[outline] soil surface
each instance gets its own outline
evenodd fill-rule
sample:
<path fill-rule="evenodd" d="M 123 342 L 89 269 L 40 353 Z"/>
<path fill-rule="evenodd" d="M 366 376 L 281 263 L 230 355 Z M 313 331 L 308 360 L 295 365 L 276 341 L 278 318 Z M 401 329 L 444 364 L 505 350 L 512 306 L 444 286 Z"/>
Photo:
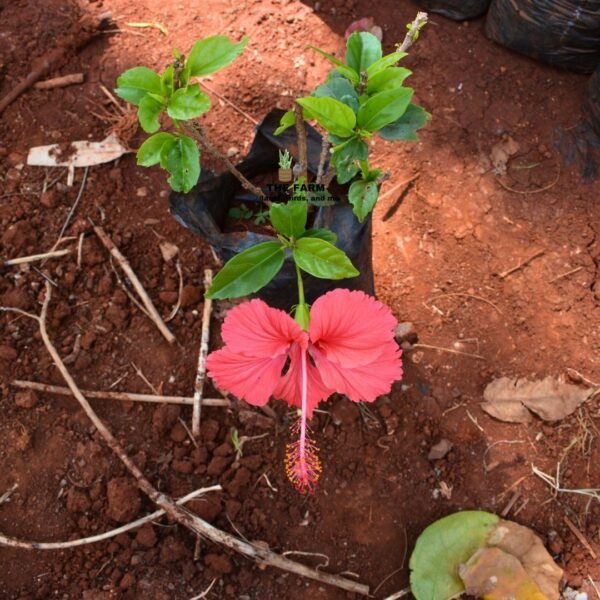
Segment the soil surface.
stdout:
<path fill-rule="evenodd" d="M 190 423 L 190 409 L 96 400 L 95 409 L 156 487 L 176 498 L 204 485 L 221 484 L 223 489 L 189 505 L 214 525 L 310 564 L 369 583 L 375 598 L 384 598 L 408 585 L 408 559 L 419 532 L 435 519 L 457 510 L 475 508 L 501 513 L 535 529 L 565 571 L 564 584 L 595 594 L 589 578 L 600 583 L 600 566 L 563 520 L 570 517 L 596 553 L 600 553 L 600 503 L 587 496 L 553 490 L 532 472 L 532 465 L 553 477 L 560 461 L 562 489 L 600 488 L 600 416 L 597 399 L 559 423 L 505 424 L 491 418 L 480 409 L 484 386 L 499 376 L 582 378 L 600 383 L 600 227 L 597 183 L 584 182 L 580 164 L 565 164 L 556 142 L 579 124 L 587 77 L 554 69 L 507 51 L 484 38 L 482 19 L 462 24 L 435 17 L 406 61 L 418 101 L 434 115 L 417 144 L 380 144 L 373 162 L 391 172 L 374 215 L 374 261 L 378 294 L 402 322 L 411 321 L 422 345 L 404 353 L 405 379 L 366 410 L 342 398 L 332 399 L 312 424 L 325 470 L 314 496 L 300 497 L 286 481 L 282 461 L 287 437 L 285 406 L 275 405 L 278 422 L 237 402 L 233 409 L 204 408 L 201 441 L 195 448 L 181 423 Z M 258 121 L 274 106 L 289 108 L 293 97 L 315 88 L 329 66 L 304 46 L 309 42 L 339 55 L 344 47 L 343 31 L 357 17 L 370 16 L 383 26 L 386 51 L 402 38 L 418 7 L 407 1 L 321 0 L 318 8 L 295 0 L 174 2 L 158 0 L 101 0 L 77 7 L 63 0 L 0 2 L 0 98 L 87 13 L 112 12 L 118 30 L 100 35 L 48 73 L 48 77 L 84 72 L 85 83 L 61 89 L 26 91 L 0 115 L 0 256 L 2 260 L 49 251 L 80 191 L 81 197 L 65 235 L 70 255 L 25 267 L 5 267 L 0 273 L 0 304 L 38 312 L 46 276 L 55 285 L 48 321 L 50 336 L 81 388 L 192 396 L 201 328 L 204 267 L 219 268 L 209 248 L 168 214 L 168 191 L 163 172 L 136 167 L 133 153 L 104 165 L 76 171 L 73 187 L 67 186 L 66 170 L 24 166 L 30 146 L 102 139 L 115 127 L 132 149 L 144 138 L 100 88 L 113 89 L 117 74 L 139 63 L 163 69 L 174 46 L 185 52 L 197 38 L 216 33 L 252 37 L 241 59 L 206 83 Z M 153 510 L 71 397 L 19 391 L 9 384 L 15 378 L 63 385 L 32 321 L 11 313 L 0 318 L 0 494 L 15 488 L 0 506 L 0 532 L 31 541 L 62 541 L 101 533 Z M 203 542 L 194 561 L 195 538 L 182 528 L 160 519 L 138 530 L 74 550 L 34 551 L 0 548 L 0 598 L 23 600 L 53 598 L 183 600 L 202 593 L 215 581 L 205 598 L 338 600 L 354 595 L 255 564 L 222 548 Z M 128 259 L 160 312 L 167 318 L 179 298 L 176 259 L 165 262 L 158 246 L 164 240 L 176 245 L 183 276 L 181 307 L 169 324 L 178 341 L 170 346 L 124 291 L 88 220 L 101 224 Z M 253 124 L 213 94 L 213 109 L 204 120 L 209 137 L 221 150 L 241 159 L 253 137 Z M 453 446 L 443 458 L 429 460 L 429 451 L 444 438 Z M 231 428 L 249 438 L 238 458 L 231 444 Z M 513 150 L 505 175 L 495 175 L 507 143 Z M 129 22 L 157 22 L 167 29 L 128 27 Z M 406 190 L 385 192 L 417 174 Z M 537 254 L 527 265 L 501 278 L 502 274 Z M 216 324 L 228 305 L 216 303 Z M 211 345 L 221 344 L 215 325 Z M 209 156 L 204 166 L 221 169 Z M 80 263 L 76 248 L 83 233 Z"/>

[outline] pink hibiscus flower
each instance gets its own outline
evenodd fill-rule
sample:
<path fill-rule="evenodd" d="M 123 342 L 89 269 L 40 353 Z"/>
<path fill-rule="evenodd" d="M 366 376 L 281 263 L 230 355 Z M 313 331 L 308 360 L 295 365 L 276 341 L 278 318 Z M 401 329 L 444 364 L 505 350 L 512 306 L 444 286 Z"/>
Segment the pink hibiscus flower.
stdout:
<path fill-rule="evenodd" d="M 265 405 L 271 396 L 300 408 L 299 439 L 288 447 L 286 470 L 290 481 L 301 491 L 312 490 L 320 474 L 320 465 L 315 446 L 307 436 L 307 422 L 318 403 L 336 392 L 346 395 L 350 400 L 372 402 L 380 395 L 390 392 L 392 383 L 402 377 L 401 352 L 394 339 L 395 318 L 386 306 L 362 292 L 337 289 L 318 298 L 310 310 L 310 323 L 306 332 L 288 313 L 270 307 L 261 300 L 253 300 L 240 305 L 231 310 L 223 323 L 222 334 L 225 346 L 209 355 L 207 362 L 208 373 L 217 386 L 256 406 Z"/>

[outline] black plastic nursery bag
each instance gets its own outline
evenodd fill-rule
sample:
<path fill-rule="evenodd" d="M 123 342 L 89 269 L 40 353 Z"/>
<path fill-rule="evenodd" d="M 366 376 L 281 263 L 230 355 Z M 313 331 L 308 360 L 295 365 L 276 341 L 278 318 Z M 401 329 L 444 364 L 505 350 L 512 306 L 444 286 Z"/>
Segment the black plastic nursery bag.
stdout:
<path fill-rule="evenodd" d="M 475 18 L 484 14 L 487 10 L 491 0 L 416 0 L 417 4 L 429 12 L 442 15 L 451 19 L 459 21 Z"/>

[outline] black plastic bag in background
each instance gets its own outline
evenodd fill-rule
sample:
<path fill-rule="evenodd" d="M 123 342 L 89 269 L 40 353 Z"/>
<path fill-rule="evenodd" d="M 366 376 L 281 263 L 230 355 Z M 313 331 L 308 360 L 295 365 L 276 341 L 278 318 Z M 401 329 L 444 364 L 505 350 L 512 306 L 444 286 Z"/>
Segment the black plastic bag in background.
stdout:
<path fill-rule="evenodd" d="M 584 114 L 591 128 L 594 132 L 596 136 L 600 139 L 600 65 L 599 65 L 590 79 L 588 86 L 587 93 L 584 105 Z"/>
<path fill-rule="evenodd" d="M 492 0 L 486 20 L 486 33 L 494 41 L 506 47 L 523 54 L 569 70 L 590 74 L 600 62 L 600 0 Z"/>
<path fill-rule="evenodd" d="M 451 19 L 459 21 L 475 18 L 484 14 L 487 10 L 491 0 L 415 0 L 418 5 L 429 12 L 439 14 Z"/>
<path fill-rule="evenodd" d="M 210 244 L 222 260 L 226 261 L 255 244 L 276 239 L 271 236 L 249 232 L 227 233 L 223 231 L 223 224 L 234 199 L 243 190 L 237 179 L 228 172 L 216 176 L 203 169 L 200 181 L 188 194 L 172 192 L 170 198 L 170 211 L 177 221 Z M 315 278 L 303 272 L 306 301 L 312 303 L 323 293 L 340 287 L 374 294 L 372 262 L 371 215 L 367 217 L 363 223 L 359 223 L 353 213 L 351 204 L 339 202 L 332 206 L 318 207 L 311 228 L 330 228 L 337 236 L 336 246 L 345 252 L 360 273 L 358 277 L 334 281 Z M 287 149 L 296 157 L 297 149 L 295 128 L 291 128 L 278 136 L 274 135 L 284 111 L 280 109 L 273 109 L 257 128 L 255 137 L 247 157 L 235 167 L 249 179 L 262 175 L 276 172 L 278 168 L 279 150 Z M 288 310 L 298 302 L 295 265 L 288 255 L 281 270 L 273 280 L 256 294 L 273 306 Z M 308 170 L 313 174 L 317 172 L 321 149 L 321 136 L 315 129 L 307 125 Z"/>

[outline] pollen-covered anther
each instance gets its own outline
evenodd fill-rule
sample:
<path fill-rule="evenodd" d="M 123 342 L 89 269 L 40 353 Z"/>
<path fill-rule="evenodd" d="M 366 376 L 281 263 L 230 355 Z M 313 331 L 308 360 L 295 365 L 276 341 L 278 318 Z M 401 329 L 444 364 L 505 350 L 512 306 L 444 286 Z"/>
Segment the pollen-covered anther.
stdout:
<path fill-rule="evenodd" d="M 299 493 L 313 493 L 320 476 L 322 469 L 320 460 L 318 454 L 318 449 L 314 442 L 307 436 L 304 445 L 304 452 L 301 452 L 301 441 L 297 440 L 288 444 L 286 448 L 285 467 L 286 474 L 289 480 Z"/>

